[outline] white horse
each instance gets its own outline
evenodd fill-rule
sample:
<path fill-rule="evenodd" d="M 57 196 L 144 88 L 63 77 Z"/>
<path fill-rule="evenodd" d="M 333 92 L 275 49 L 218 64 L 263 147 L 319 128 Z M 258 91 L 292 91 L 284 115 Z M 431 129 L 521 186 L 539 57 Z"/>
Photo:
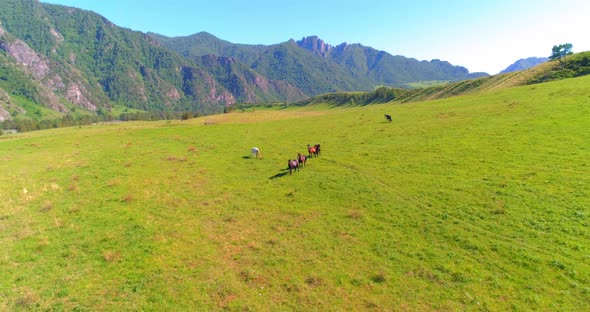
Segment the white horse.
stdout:
<path fill-rule="evenodd" d="M 251 151 L 252 155 L 253 158 L 257 158 L 261 157 L 261 154 L 259 148 L 255 147 L 253 147 Z"/>

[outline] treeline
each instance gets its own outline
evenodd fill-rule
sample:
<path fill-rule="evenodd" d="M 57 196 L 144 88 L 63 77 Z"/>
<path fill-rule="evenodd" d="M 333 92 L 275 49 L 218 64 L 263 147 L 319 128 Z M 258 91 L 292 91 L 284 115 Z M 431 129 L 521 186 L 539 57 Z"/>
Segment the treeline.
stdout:
<path fill-rule="evenodd" d="M 141 112 L 127 113 L 123 113 L 119 116 L 118 120 L 123 121 L 145 121 L 168 120 L 185 120 L 198 117 L 203 116 L 203 114 L 199 112 L 168 112 L 162 111 L 160 112 Z"/>
<path fill-rule="evenodd" d="M 327 104 L 335 106 L 363 106 L 373 104 L 387 103 L 407 96 L 414 91 L 397 88 L 385 87 L 379 87 L 371 92 L 346 92 L 330 93 L 317 96 L 305 101 L 298 102 L 293 104 L 295 106 L 303 106 L 313 104 Z"/>
<path fill-rule="evenodd" d="M 133 113 L 123 113 L 117 119 L 110 114 L 88 115 L 82 115 L 76 116 L 70 115 L 66 115 L 61 118 L 41 120 L 25 119 L 9 120 L 0 122 L 0 129 L 7 130 L 15 130 L 19 132 L 24 132 L 55 128 L 89 125 L 102 122 L 123 121 L 145 121 L 168 120 L 185 120 L 201 116 L 201 113 L 189 112 L 135 112 Z"/>
<path fill-rule="evenodd" d="M 78 126 L 85 125 L 89 125 L 97 122 L 113 120 L 112 115 L 101 115 L 103 116 L 95 115 L 96 116 L 86 115 L 74 116 L 70 115 L 66 115 L 61 118 L 53 119 L 36 120 L 32 119 L 25 119 L 7 120 L 0 123 L 0 128 L 6 130 L 13 129 L 19 132 L 24 132 L 54 128 Z"/>

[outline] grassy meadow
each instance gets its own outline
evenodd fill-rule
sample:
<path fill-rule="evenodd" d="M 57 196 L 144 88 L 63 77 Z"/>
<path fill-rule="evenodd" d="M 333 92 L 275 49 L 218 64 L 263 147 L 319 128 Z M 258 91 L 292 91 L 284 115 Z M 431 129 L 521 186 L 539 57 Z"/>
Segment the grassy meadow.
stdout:
<path fill-rule="evenodd" d="M 585 77 L 421 103 L 332 108 L 326 105 L 281 109 L 260 109 L 181 121 L 105 124 L 0 136 L 0 310 L 87 311 L 108 310 L 186 311 L 229 310 L 274 311 L 431 311 L 507 311 L 590 311 L 590 76 Z M 321 143 L 323 153 L 291 176 L 287 170 L 287 160 L 314 143 Z M 260 147 L 263 159 L 251 159 L 250 148 Z M 393 123 L 386 123 L 384 113 L 393 115 Z"/>

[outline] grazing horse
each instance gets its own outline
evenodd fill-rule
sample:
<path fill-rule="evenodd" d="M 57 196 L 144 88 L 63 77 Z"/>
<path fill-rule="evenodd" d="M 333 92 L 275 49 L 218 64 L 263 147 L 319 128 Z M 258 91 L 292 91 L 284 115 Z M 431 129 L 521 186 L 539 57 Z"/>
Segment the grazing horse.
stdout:
<path fill-rule="evenodd" d="M 301 154 L 302 153 L 298 153 L 297 160 L 299 164 L 300 167 L 305 167 L 305 165 L 307 158 L 306 156 Z"/>
<path fill-rule="evenodd" d="M 251 151 L 252 155 L 253 158 L 257 158 L 261 157 L 261 154 L 259 148 L 255 147 L 253 147 Z"/>
<path fill-rule="evenodd" d="M 290 175 L 291 175 L 293 170 L 298 171 L 299 169 L 299 164 L 297 160 L 290 160 L 289 158 L 288 163 L 288 167 Z"/>
<path fill-rule="evenodd" d="M 391 115 L 386 114 L 384 115 L 387 120 L 387 121 L 391 123 L 392 122 L 392 118 Z"/>
<path fill-rule="evenodd" d="M 307 146 L 308 152 L 308 157 L 310 158 L 316 155 L 316 147 L 317 145 L 312 147 L 312 146 L 308 144 Z"/>

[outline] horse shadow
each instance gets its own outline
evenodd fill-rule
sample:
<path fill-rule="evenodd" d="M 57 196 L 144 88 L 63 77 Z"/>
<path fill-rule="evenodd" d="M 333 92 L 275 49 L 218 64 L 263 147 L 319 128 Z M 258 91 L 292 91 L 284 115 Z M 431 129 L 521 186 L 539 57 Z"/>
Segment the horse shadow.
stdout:
<path fill-rule="evenodd" d="M 249 155 L 245 156 L 242 156 L 242 159 L 251 159 L 253 158 Z"/>
<path fill-rule="evenodd" d="M 269 179 L 274 179 L 283 177 L 288 174 L 288 169 L 284 169 L 283 172 L 280 172 L 276 174 L 275 175 L 270 177 Z"/>

